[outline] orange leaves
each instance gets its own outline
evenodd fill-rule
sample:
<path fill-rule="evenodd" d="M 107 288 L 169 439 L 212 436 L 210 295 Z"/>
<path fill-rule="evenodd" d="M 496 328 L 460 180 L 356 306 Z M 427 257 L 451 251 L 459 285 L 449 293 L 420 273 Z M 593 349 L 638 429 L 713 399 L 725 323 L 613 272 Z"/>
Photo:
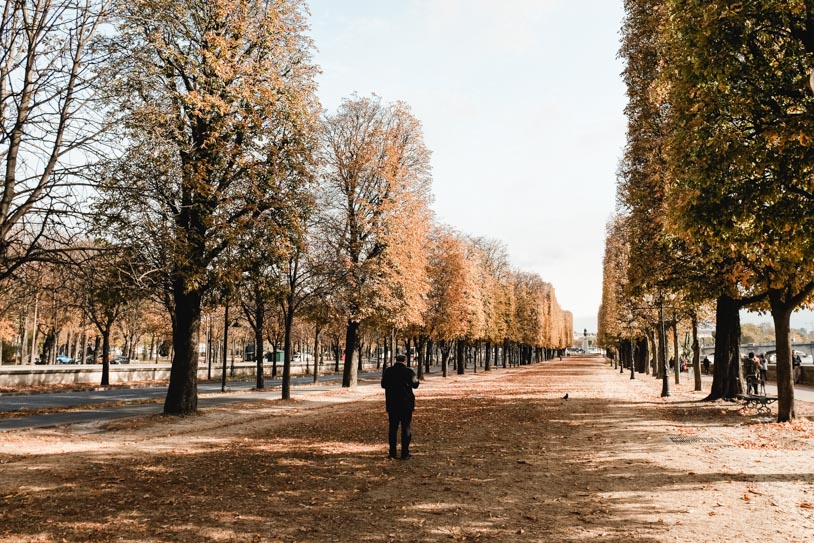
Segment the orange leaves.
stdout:
<path fill-rule="evenodd" d="M 378 97 L 364 98 L 354 96 L 343 101 L 338 111 L 325 119 L 322 140 L 324 169 L 323 173 L 326 211 L 336 219 L 324 230 L 329 245 L 336 248 L 351 265 L 341 288 L 343 303 L 356 317 L 365 316 L 402 328 L 421 323 L 428 287 L 425 243 L 430 219 L 430 153 L 425 145 L 420 124 L 405 103 L 384 104 Z"/>

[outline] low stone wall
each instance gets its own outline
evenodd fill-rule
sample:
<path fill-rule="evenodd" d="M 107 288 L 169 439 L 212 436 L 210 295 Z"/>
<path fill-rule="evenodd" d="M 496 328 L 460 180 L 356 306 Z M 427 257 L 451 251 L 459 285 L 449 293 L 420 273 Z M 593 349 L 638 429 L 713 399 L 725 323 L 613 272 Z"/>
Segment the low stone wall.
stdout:
<path fill-rule="evenodd" d="M 17 387 L 37 385 L 77 385 L 100 384 L 102 375 L 102 365 L 71 365 L 27 366 L 0 366 L 0 386 L 9 387 Z M 122 365 L 110 365 L 110 384 L 146 381 L 168 382 L 170 373 L 170 363 L 150 364 L 131 364 Z M 234 376 L 250 377 L 256 375 L 256 364 L 252 362 L 234 362 Z M 198 367 L 197 377 L 200 382 L 208 379 L 208 367 L 204 364 Z M 220 380 L 222 365 L 212 366 L 211 374 L 212 380 Z M 305 373 L 305 365 L 292 365 L 291 371 L 292 375 L 301 375 Z M 264 375 L 270 376 L 272 371 L 272 363 L 264 363 Z M 334 365 L 326 363 L 323 367 L 324 371 L 332 372 Z M 227 366 L 227 378 L 232 379 L 230 362 Z M 282 363 L 277 363 L 278 377 L 282 372 Z M 365 368 L 374 368 L 376 363 L 366 364 Z"/>
<path fill-rule="evenodd" d="M 814 366 L 806 366 L 801 366 L 802 373 L 802 377 L 799 384 L 814 385 Z M 774 365 L 770 365 L 767 373 L 767 377 L 770 382 L 776 382 L 776 368 Z"/>
<path fill-rule="evenodd" d="M 802 374 L 801 380 L 799 384 L 810 385 L 814 386 L 814 366 L 808 366 L 805 365 L 801 366 Z M 767 378 L 769 382 L 774 383 L 776 380 L 776 365 L 769 365 L 767 373 Z M 709 374 L 712 375 L 714 371 L 714 364 L 710 364 Z"/>

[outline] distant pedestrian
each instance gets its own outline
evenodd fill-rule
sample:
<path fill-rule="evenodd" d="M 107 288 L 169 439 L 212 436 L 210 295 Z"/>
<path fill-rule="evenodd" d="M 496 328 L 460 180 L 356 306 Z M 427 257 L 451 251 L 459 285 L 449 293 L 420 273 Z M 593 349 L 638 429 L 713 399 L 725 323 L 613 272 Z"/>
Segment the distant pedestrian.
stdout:
<path fill-rule="evenodd" d="M 795 352 L 792 357 L 793 375 L 793 380 L 795 384 L 801 383 L 802 375 L 802 362 L 801 358 L 799 354 Z"/>
<path fill-rule="evenodd" d="M 394 365 L 385 369 L 382 374 L 381 385 L 385 390 L 386 400 L 386 409 L 388 413 L 389 425 L 389 458 L 397 458 L 397 437 L 399 425 L 401 427 L 401 458 L 406 459 L 410 457 L 409 449 L 411 438 L 411 420 L 415 405 L 415 397 L 412 390 L 419 387 L 419 382 L 414 371 L 405 365 L 406 357 L 398 354 Z"/>
<path fill-rule="evenodd" d="M 760 373 L 760 368 L 759 363 L 753 352 L 749 352 L 748 356 L 744 361 L 744 374 L 747 381 L 747 395 L 751 395 L 754 390 L 754 395 L 759 395 L 759 390 L 758 385 Z"/>
<path fill-rule="evenodd" d="M 763 395 L 766 395 L 766 390 L 765 386 L 767 381 L 768 362 L 764 354 L 759 354 L 758 356 L 760 372 L 760 385 Z"/>
<path fill-rule="evenodd" d="M 703 365 L 704 373 L 708 375 L 710 367 L 710 362 L 709 357 L 705 356 L 703 361 Z"/>

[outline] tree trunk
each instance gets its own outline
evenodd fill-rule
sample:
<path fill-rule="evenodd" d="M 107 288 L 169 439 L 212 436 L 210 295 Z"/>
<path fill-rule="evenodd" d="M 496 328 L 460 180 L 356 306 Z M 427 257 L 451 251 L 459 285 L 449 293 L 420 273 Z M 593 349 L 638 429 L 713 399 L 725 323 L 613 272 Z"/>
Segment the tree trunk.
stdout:
<path fill-rule="evenodd" d="M 36 357 L 38 354 L 38 346 L 37 344 L 38 328 L 39 292 L 38 290 L 35 296 L 35 302 L 33 318 L 31 347 L 30 354 L 30 364 L 34 366 Z"/>
<path fill-rule="evenodd" d="M 716 323 L 714 365 L 713 380 L 710 394 L 704 400 L 711 401 L 725 398 L 731 399 L 743 392 L 742 384 L 739 378 L 740 357 L 739 352 L 740 328 L 739 313 L 740 305 L 736 300 L 726 295 L 721 295 L 716 302 Z"/>
<path fill-rule="evenodd" d="M 675 370 L 674 374 L 675 380 L 676 385 L 680 384 L 680 367 L 678 337 L 677 326 L 678 328 L 678 319 L 674 314 L 673 319 L 673 344 L 674 350 Z"/>
<path fill-rule="evenodd" d="M 214 362 L 213 343 L 214 339 L 213 335 L 214 331 L 214 319 L 212 314 L 208 318 L 208 323 L 209 323 L 207 335 L 207 380 L 211 382 L 212 376 L 212 367 Z M 151 338 L 150 348 L 152 353 L 154 341 L 154 334 Z"/>
<path fill-rule="evenodd" d="M 335 338 L 332 343 L 334 358 L 334 372 L 339 374 L 340 369 L 341 347 L 340 343 L 339 338 Z"/>
<path fill-rule="evenodd" d="M 229 304 L 228 301 L 224 307 L 224 331 L 222 360 L 221 383 L 221 391 L 226 393 L 227 369 L 228 345 L 228 332 L 230 327 L 229 314 Z"/>
<path fill-rule="evenodd" d="M 282 381 L 281 387 L 282 389 L 282 399 L 286 400 L 291 398 L 291 374 L 292 352 L 292 332 L 294 317 L 294 303 L 290 294 L 284 308 L 284 359 Z"/>
<path fill-rule="evenodd" d="M 648 366 L 650 355 L 649 343 L 647 338 L 642 338 L 638 340 L 635 353 L 637 353 L 635 370 L 640 373 L 647 374 Z"/>
<path fill-rule="evenodd" d="M 345 350 L 345 358 L 344 362 L 342 388 L 354 387 L 357 385 L 358 375 L 358 371 L 356 366 L 353 362 L 353 357 L 356 347 L 360 323 L 349 319 L 346 333 Z"/>
<path fill-rule="evenodd" d="M 650 351 L 648 359 L 648 367 L 646 367 L 645 372 L 646 374 L 649 373 L 653 376 L 656 377 L 658 373 L 657 353 L 655 332 L 652 328 L 647 331 L 647 335 L 649 343 Z"/>
<path fill-rule="evenodd" d="M 173 285 L 173 299 L 175 308 L 173 322 L 173 354 L 169 384 L 164 406 L 164 413 L 174 415 L 187 415 L 195 413 L 197 409 L 197 350 L 193 344 L 200 323 L 202 298 L 199 289 L 188 289 L 189 285 L 182 278 L 176 278 Z"/>
<path fill-rule="evenodd" d="M 456 363 L 457 365 L 456 370 L 458 375 L 463 375 L 465 372 L 464 360 L 465 354 L 465 349 L 466 343 L 461 339 L 459 339 L 456 344 Z"/>
<path fill-rule="evenodd" d="M 102 369 L 101 386 L 109 386 L 110 382 L 110 335 L 112 324 L 113 323 L 108 321 L 105 327 L 100 331 L 102 335 Z"/>
<path fill-rule="evenodd" d="M 796 419 L 792 359 L 792 350 L 790 340 L 790 316 L 795 306 L 786 302 L 783 298 L 782 293 L 776 290 L 772 290 L 768 293 L 775 330 L 776 354 L 776 381 L 778 393 L 778 411 L 777 422 L 786 422 Z"/>
<path fill-rule="evenodd" d="M 432 364 L 434 357 L 435 344 L 431 339 L 427 338 L 426 345 L 425 371 L 425 373 L 430 373 Z"/>
<path fill-rule="evenodd" d="M 313 379 L 313 383 L 317 383 L 319 375 L 319 359 L 320 341 L 319 341 L 321 330 L 321 326 L 315 324 L 314 343 L 314 359 L 313 364 L 314 368 Z"/>
<path fill-rule="evenodd" d="M 395 362 L 395 357 L 397 353 L 398 343 L 395 326 L 391 330 L 391 337 L 390 341 L 391 347 L 389 357 L 389 365 L 392 366 Z"/>
<path fill-rule="evenodd" d="M 363 343 L 362 338 L 357 337 L 357 348 L 356 346 L 357 354 L 357 368 L 358 372 L 362 372 L 364 368 L 363 365 L 363 356 L 362 358 L 363 350 Z"/>
<path fill-rule="evenodd" d="M 254 323 L 256 371 L 256 389 L 261 390 L 265 388 L 264 373 L 264 358 L 263 333 L 265 317 L 265 303 L 259 299 L 255 299 L 255 314 Z"/>
<path fill-rule="evenodd" d="M 447 377 L 447 366 L 450 350 L 449 341 L 445 340 L 440 343 L 441 355 L 441 368 L 443 377 Z"/>
<path fill-rule="evenodd" d="M 691 322 L 692 326 L 692 348 L 693 358 L 694 388 L 695 391 L 701 391 L 702 389 L 701 367 L 700 360 L 700 348 L 698 336 L 698 322 L 697 315 L 693 313 Z"/>
<path fill-rule="evenodd" d="M 272 345 L 273 354 L 272 359 L 272 377 L 273 379 L 277 377 L 278 370 L 277 365 L 277 354 L 279 345 L 276 338 Z"/>
<path fill-rule="evenodd" d="M 406 352 L 405 350 L 406 359 L 406 363 L 407 367 L 412 367 L 411 343 L 411 339 L 408 335 L 404 340 Z"/>
<path fill-rule="evenodd" d="M 101 346 L 101 339 L 100 337 L 97 333 L 94 338 L 94 345 L 92 354 L 93 356 L 93 362 L 91 363 L 95 364 L 98 358 Z"/>
<path fill-rule="evenodd" d="M 417 349 L 417 360 L 416 364 L 417 376 L 418 379 L 424 381 L 424 368 L 426 356 L 425 352 L 427 341 L 426 336 L 419 335 L 415 340 L 415 344 Z"/>

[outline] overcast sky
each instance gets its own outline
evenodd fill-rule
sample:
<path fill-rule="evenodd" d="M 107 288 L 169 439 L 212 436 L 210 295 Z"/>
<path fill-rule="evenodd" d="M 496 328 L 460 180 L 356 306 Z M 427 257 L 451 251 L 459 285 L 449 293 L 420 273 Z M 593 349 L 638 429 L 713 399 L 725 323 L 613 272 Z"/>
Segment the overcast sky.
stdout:
<path fill-rule="evenodd" d="M 386 101 L 405 100 L 423 124 L 427 146 L 433 151 L 435 210 L 438 220 L 469 234 L 499 239 L 507 244 L 514 267 L 535 272 L 554 285 L 560 305 L 574 313 L 576 329 L 594 331 L 601 294 L 601 266 L 605 224 L 614 207 L 615 174 L 625 138 L 624 89 L 620 76 L 622 65 L 617 56 L 623 2 L 614 0 L 387 0 L 310 0 L 312 33 L 318 50 L 316 60 L 321 67 L 320 96 L 324 107 L 333 112 L 342 98 L 356 92 L 361 95 L 378 94 Z"/>

